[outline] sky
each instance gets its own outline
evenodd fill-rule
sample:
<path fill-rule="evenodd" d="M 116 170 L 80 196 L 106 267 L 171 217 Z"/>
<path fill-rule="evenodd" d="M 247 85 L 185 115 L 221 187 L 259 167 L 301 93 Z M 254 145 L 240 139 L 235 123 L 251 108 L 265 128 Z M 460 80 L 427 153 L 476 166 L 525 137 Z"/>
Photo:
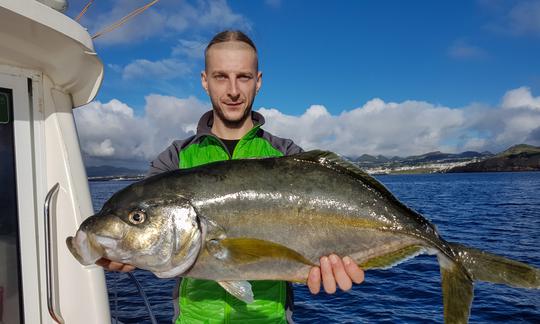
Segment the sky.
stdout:
<path fill-rule="evenodd" d="M 74 111 L 85 161 L 89 165 L 115 165 L 143 168 L 173 141 L 193 134 L 200 115 L 212 107 L 200 84 L 200 73 L 204 68 L 204 48 L 213 35 L 225 29 L 240 29 L 247 33 L 257 45 L 263 84 L 252 108 L 266 116 L 265 129 L 278 136 L 292 139 L 305 149 L 325 149 L 353 157 L 364 154 L 392 156 L 405 156 L 437 151 L 452 153 L 469 150 L 499 152 L 516 143 L 540 144 L 540 1 L 505 1 L 501 0 L 455 1 L 354 1 L 262 0 L 258 1 L 192 0 L 163 0 L 119 28 L 95 39 L 95 48 L 105 67 L 104 81 L 95 101 Z M 79 22 L 93 35 L 149 0 L 96 0 Z M 67 16 L 76 17 L 87 1 L 71 1 Z"/>

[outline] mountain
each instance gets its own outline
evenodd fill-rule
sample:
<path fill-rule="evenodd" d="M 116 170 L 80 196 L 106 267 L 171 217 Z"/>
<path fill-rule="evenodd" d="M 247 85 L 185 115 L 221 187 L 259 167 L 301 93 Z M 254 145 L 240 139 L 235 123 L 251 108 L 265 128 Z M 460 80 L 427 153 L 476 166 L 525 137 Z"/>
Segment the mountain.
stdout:
<path fill-rule="evenodd" d="M 404 157 L 395 156 L 390 158 L 381 155 L 375 156 L 365 154 L 355 159 L 350 159 L 359 166 L 363 168 L 388 167 L 413 166 L 422 164 L 437 163 L 455 163 L 483 159 L 487 157 L 493 156 L 493 154 L 489 152 L 482 152 L 468 151 L 460 153 L 444 153 L 439 151 L 435 151 L 419 155 Z"/>
<path fill-rule="evenodd" d="M 446 172 L 488 172 L 511 171 L 540 171 L 540 147 L 524 144 L 520 144 L 511 147 L 504 151 L 496 155 L 477 162 L 455 167 Z"/>
<path fill-rule="evenodd" d="M 358 165 L 362 167 L 381 165 L 389 162 L 392 160 L 382 155 L 374 156 L 366 154 L 364 154 L 359 157 L 355 159 L 349 159 L 354 162 Z"/>
<path fill-rule="evenodd" d="M 88 178 L 103 177 L 121 177 L 126 176 L 131 177 L 144 175 L 146 172 L 142 170 L 138 170 L 120 167 L 116 167 L 107 165 L 102 165 L 104 166 L 90 167 L 86 168 Z"/>
<path fill-rule="evenodd" d="M 498 156 L 509 156 L 523 154 L 535 154 L 540 153 L 540 147 L 524 144 L 519 144 L 514 146 L 513 146 L 502 152 L 497 155 Z"/>
<path fill-rule="evenodd" d="M 492 153 L 488 152 L 481 153 L 473 151 L 468 151 L 460 153 L 445 153 L 438 151 L 431 152 L 421 155 L 415 156 L 411 156 L 404 158 L 403 162 L 416 163 L 442 162 L 455 162 L 472 159 L 482 159 L 493 155 Z"/>
<path fill-rule="evenodd" d="M 540 147 L 524 144 L 520 144 L 511 147 L 506 150 L 495 155 L 487 151 L 482 152 L 468 151 L 460 153 L 446 153 L 438 151 L 430 152 L 424 154 L 405 157 L 394 156 L 388 157 L 381 155 L 376 156 L 364 154 L 356 158 L 347 158 L 369 173 L 377 174 L 396 173 L 420 173 L 443 172 L 481 172 L 504 171 L 525 171 L 540 170 Z M 87 167 L 87 175 L 92 180 L 106 180 L 124 178 L 135 179 L 142 178 L 147 171 L 105 165 L 96 167 Z"/>

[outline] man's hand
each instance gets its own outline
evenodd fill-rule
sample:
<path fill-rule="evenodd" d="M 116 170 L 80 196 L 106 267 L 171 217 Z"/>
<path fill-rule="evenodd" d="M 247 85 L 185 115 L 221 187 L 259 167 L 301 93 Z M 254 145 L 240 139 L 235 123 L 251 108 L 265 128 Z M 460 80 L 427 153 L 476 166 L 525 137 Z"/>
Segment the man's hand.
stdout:
<path fill-rule="evenodd" d="M 95 262 L 95 264 L 100 266 L 107 270 L 111 271 L 128 272 L 129 272 L 135 269 L 137 267 L 130 265 L 112 261 L 104 258 L 101 258 Z"/>
<path fill-rule="evenodd" d="M 330 256 L 323 256 L 320 260 L 320 267 L 312 267 L 308 276 L 307 286 L 312 294 L 318 294 L 320 290 L 321 280 L 326 293 L 331 294 L 336 293 L 336 283 L 342 291 L 349 291 L 352 287 L 352 283 L 361 284 L 364 280 L 364 273 L 352 259 L 347 256 L 342 259 L 332 253 Z"/>

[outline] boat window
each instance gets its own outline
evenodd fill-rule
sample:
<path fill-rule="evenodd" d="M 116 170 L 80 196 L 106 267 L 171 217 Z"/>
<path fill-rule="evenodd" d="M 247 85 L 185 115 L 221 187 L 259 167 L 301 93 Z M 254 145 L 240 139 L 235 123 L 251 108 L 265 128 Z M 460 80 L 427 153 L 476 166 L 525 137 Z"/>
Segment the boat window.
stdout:
<path fill-rule="evenodd" d="M 9 122 L 9 115 L 10 117 L 9 110 L 9 100 L 8 93 L 0 93 L 0 124 L 4 124 Z"/>
<path fill-rule="evenodd" d="M 9 116 L 13 116 L 12 93 L 11 89 L 0 88 L 0 209 L 0 323 L 22 323 L 22 299 L 20 273 L 19 241 L 18 234 L 18 221 L 16 185 L 13 120 Z"/>

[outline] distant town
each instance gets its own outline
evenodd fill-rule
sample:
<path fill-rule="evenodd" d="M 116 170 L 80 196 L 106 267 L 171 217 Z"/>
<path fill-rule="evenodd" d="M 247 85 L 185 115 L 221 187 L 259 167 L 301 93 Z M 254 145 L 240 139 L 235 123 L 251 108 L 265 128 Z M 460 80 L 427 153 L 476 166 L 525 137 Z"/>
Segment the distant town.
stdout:
<path fill-rule="evenodd" d="M 356 164 L 370 174 L 402 174 L 425 173 L 445 173 L 468 172 L 494 172 L 517 171 L 540 171 L 540 147 L 523 144 L 519 144 L 511 147 L 504 151 L 496 154 L 489 152 L 479 152 L 469 151 L 457 154 L 453 154 L 438 152 L 432 152 L 416 156 L 411 156 L 403 158 L 399 157 L 388 158 L 383 156 L 377 156 L 363 155 L 356 159 L 350 159 Z"/>
<path fill-rule="evenodd" d="M 355 158 L 346 157 L 352 162 L 368 173 L 373 175 L 392 174 L 444 173 L 469 172 L 494 172 L 517 171 L 540 171 L 540 147 L 524 144 L 520 144 L 511 147 L 499 153 L 469 151 L 456 154 L 438 152 L 432 152 L 421 155 L 404 157 L 386 157 L 381 155 L 375 156 L 365 154 Z M 146 171 L 108 166 L 101 166 L 97 167 L 87 167 L 88 181 L 127 180 L 139 180 L 143 178 Z"/>

